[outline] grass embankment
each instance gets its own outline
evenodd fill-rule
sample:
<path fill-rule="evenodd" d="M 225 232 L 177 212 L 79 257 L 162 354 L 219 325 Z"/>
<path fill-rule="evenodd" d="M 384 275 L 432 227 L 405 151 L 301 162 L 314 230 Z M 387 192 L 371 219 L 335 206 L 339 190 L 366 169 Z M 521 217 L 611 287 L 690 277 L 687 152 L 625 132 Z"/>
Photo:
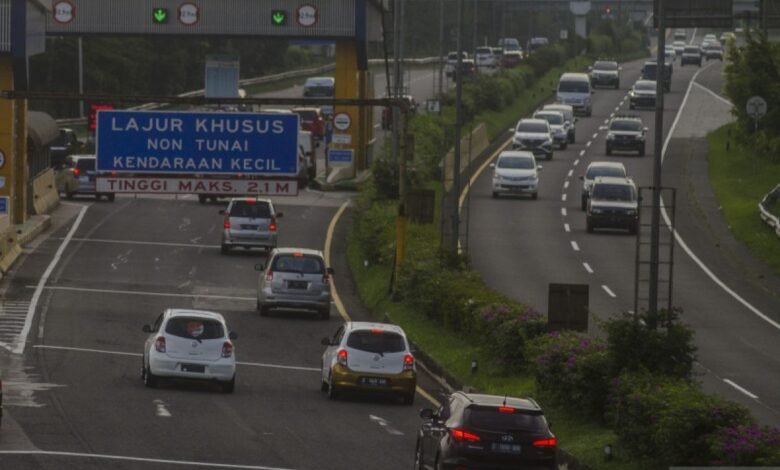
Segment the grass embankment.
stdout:
<path fill-rule="evenodd" d="M 581 462 L 595 469 L 615 470 L 642 468 L 640 464 L 622 459 L 618 451 L 613 460 L 606 463 L 603 456 L 603 449 L 606 444 L 611 444 L 616 448 L 616 436 L 610 429 L 593 422 L 572 417 L 547 402 L 544 396 L 538 393 L 534 377 L 530 374 L 507 374 L 489 353 L 474 338 L 454 333 L 426 317 L 411 310 L 402 303 L 392 301 L 388 294 L 391 271 L 390 267 L 382 264 L 365 266 L 358 243 L 350 243 L 348 250 L 348 262 L 361 299 L 377 316 L 401 325 L 415 344 L 463 384 L 486 393 L 534 397 L 543 406 L 563 449 Z M 542 102 L 553 94 L 558 78 L 563 71 L 582 70 L 592 62 L 588 58 L 580 57 L 570 61 L 564 66 L 551 70 L 526 93 L 507 108 L 498 112 L 488 111 L 479 115 L 474 122 L 486 122 L 491 140 L 516 123 L 520 117 L 528 115 Z M 410 225 L 408 237 L 417 239 L 426 238 L 430 244 L 437 245 L 439 238 L 438 206 L 435 223 L 428 226 Z M 395 213 L 396 205 L 392 202 L 381 202 L 389 214 Z M 479 365 L 477 373 L 471 373 L 471 359 L 476 359 Z"/>
<path fill-rule="evenodd" d="M 729 139 L 729 129 L 733 137 L 737 132 L 734 124 L 730 124 L 715 131 L 708 136 L 709 148 L 709 172 L 712 188 L 721 206 L 726 221 L 735 237 L 747 246 L 755 257 L 767 263 L 776 274 L 780 275 L 780 240 L 766 224 L 759 218 L 757 205 L 766 194 L 780 182 L 780 163 L 772 162 L 768 159 L 758 157 L 751 151 L 737 144 L 734 138 Z M 730 139 L 730 149 L 726 150 L 726 144 Z M 776 212 L 780 213 L 779 206 Z"/>

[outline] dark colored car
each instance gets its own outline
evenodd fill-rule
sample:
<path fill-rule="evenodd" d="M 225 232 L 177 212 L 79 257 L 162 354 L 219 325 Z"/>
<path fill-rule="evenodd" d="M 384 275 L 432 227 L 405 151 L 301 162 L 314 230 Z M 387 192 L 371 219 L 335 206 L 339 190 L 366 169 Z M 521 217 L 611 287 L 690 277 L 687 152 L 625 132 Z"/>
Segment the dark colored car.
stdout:
<path fill-rule="evenodd" d="M 620 72 L 622 69 L 615 60 L 597 60 L 589 69 L 591 81 L 593 87 L 600 86 L 606 86 L 618 89 L 620 86 Z"/>
<path fill-rule="evenodd" d="M 586 215 L 586 231 L 591 234 L 594 230 L 603 228 L 627 230 L 630 234 L 636 234 L 638 230 L 638 196 L 636 187 L 630 178 L 606 177 L 597 177 L 591 190 Z"/>
<path fill-rule="evenodd" d="M 656 82 L 653 80 L 638 80 L 629 92 L 629 108 L 632 109 L 643 107 L 656 107 Z"/>
<path fill-rule="evenodd" d="M 700 67 L 702 64 L 702 50 L 699 46 L 695 45 L 689 45 L 684 48 L 681 58 L 681 65 L 692 64 L 696 65 Z"/>
<path fill-rule="evenodd" d="M 461 77 L 468 78 L 472 76 L 476 73 L 476 69 L 475 62 L 471 59 L 461 59 L 461 65 L 460 70 L 455 70 L 453 74 L 453 80 L 456 81 Z"/>
<path fill-rule="evenodd" d="M 640 157 L 645 155 L 645 137 L 648 129 L 643 124 L 642 120 L 637 116 L 615 116 L 610 122 L 608 126 L 608 132 L 606 138 L 606 155 L 611 155 L 613 151 L 636 151 Z"/>
<path fill-rule="evenodd" d="M 436 413 L 431 409 L 423 409 L 420 413 L 423 420 L 418 436 L 414 469 L 454 470 L 458 469 L 481 470 L 504 470 L 524 468 L 543 469 L 557 469 L 556 455 L 557 441 L 549 426 L 539 405 L 533 399 L 455 392 L 449 396 Z"/>
<path fill-rule="evenodd" d="M 61 167 L 64 163 L 66 157 L 78 151 L 83 147 L 82 143 L 78 140 L 77 136 L 73 130 L 68 128 L 59 128 L 59 135 L 49 144 L 50 152 L 50 162 L 52 167 L 57 168 Z"/>
<path fill-rule="evenodd" d="M 505 51 L 501 57 L 500 62 L 501 66 L 505 68 L 511 68 L 520 65 L 522 61 L 522 51 Z"/>
<path fill-rule="evenodd" d="M 641 70 L 641 79 L 655 81 L 657 76 L 657 71 L 658 65 L 656 60 L 646 61 Z M 667 93 L 671 90 L 672 68 L 671 63 L 665 63 L 665 71 L 663 79 L 664 89 Z"/>

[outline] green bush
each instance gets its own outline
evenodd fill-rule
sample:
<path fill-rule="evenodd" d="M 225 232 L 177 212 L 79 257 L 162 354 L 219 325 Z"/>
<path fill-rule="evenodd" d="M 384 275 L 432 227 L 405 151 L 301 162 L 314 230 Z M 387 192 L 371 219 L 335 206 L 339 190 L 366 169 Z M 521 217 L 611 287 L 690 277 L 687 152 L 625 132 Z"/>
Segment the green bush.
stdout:
<path fill-rule="evenodd" d="M 562 65 L 568 58 L 565 46 L 558 44 L 553 44 L 549 46 L 541 48 L 529 56 L 525 62 L 530 66 L 537 78 L 541 77 L 551 69 L 558 66 Z"/>
<path fill-rule="evenodd" d="M 753 424 L 749 425 L 739 425 L 722 428 L 711 438 L 712 454 L 716 459 L 711 463 L 715 465 L 744 466 L 780 466 L 780 430 L 774 427 Z"/>
<path fill-rule="evenodd" d="M 538 387 L 556 403 L 577 414 L 601 418 L 605 409 L 609 393 L 608 360 L 605 343 L 595 340 L 585 334 L 572 331 L 562 331 L 541 336 L 529 342 L 529 355 L 532 359 L 532 366 Z"/>
<path fill-rule="evenodd" d="M 377 201 L 364 196 L 364 201 L 359 202 L 358 211 L 355 215 L 351 241 L 359 244 L 364 259 L 373 265 L 391 263 L 393 258 L 395 243 L 395 232 L 386 229 L 395 223 L 393 212 L 387 210 L 388 205 L 396 206 L 394 201 Z"/>
<path fill-rule="evenodd" d="M 705 393 L 696 385 L 684 380 L 654 376 L 647 374 L 624 375 L 613 381 L 609 407 L 609 418 L 613 423 L 621 445 L 630 455 L 640 458 L 649 458 L 661 465 L 707 465 L 719 457 L 713 451 L 713 439 L 724 428 L 752 424 L 752 419 L 746 409 L 739 405 Z"/>
<path fill-rule="evenodd" d="M 543 334 L 546 330 L 546 323 L 540 312 L 530 307 L 509 301 L 486 304 L 476 311 L 470 329 L 477 332 L 489 349 L 505 369 L 513 371 L 525 370 L 529 361 L 526 342 Z"/>
<path fill-rule="evenodd" d="M 694 330 L 680 322 L 678 310 L 674 309 L 670 312 L 663 310 L 657 317 L 646 313 L 635 316 L 629 315 L 606 321 L 604 325 L 607 333 L 607 346 L 610 358 L 611 374 L 615 377 L 626 371 L 648 371 L 652 373 L 687 379 L 691 377 L 696 348 L 693 342 Z"/>

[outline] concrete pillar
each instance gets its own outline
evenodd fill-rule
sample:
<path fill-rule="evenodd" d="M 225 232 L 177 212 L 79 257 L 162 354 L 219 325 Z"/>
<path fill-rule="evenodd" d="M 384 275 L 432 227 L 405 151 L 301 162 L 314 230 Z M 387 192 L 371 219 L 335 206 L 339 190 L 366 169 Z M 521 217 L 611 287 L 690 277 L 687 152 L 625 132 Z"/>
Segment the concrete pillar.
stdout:
<path fill-rule="evenodd" d="M 8 212 L 8 223 L 14 223 L 14 161 L 15 149 L 14 122 L 14 100 L 0 99 L 0 196 L 9 197 Z M 14 90 L 14 76 L 13 59 L 9 57 L 0 57 L 0 90 Z"/>
<path fill-rule="evenodd" d="M 569 5 L 571 13 L 575 16 L 575 33 L 582 38 L 587 38 L 587 19 L 586 15 L 591 11 L 591 2 L 588 0 L 571 0 Z"/>

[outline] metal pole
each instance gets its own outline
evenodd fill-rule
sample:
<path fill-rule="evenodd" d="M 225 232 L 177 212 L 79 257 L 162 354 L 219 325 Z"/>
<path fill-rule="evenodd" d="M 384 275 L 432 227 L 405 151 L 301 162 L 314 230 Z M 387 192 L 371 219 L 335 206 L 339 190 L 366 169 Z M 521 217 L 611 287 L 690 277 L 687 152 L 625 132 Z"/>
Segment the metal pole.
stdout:
<path fill-rule="evenodd" d="M 478 46 L 478 11 L 477 4 L 479 0 L 473 0 L 473 31 L 472 48 L 472 52 L 476 53 L 476 49 Z"/>
<path fill-rule="evenodd" d="M 665 13 L 664 6 L 665 0 L 657 0 L 658 28 L 657 61 L 656 76 L 656 94 L 655 127 L 652 202 L 651 237 L 651 249 L 648 312 L 655 316 L 658 312 L 659 256 L 660 209 L 661 195 L 661 173 L 663 137 L 664 81 L 666 72 L 665 63 Z"/>
<path fill-rule="evenodd" d="M 768 34 L 767 24 L 769 4 L 768 0 L 759 0 L 760 27 L 761 31 L 766 35 Z"/>
<path fill-rule="evenodd" d="M 400 97 L 400 85 L 403 78 L 402 76 L 401 63 L 402 58 L 401 53 L 401 6 L 402 0 L 395 0 L 393 9 L 394 33 L 394 70 L 393 89 L 389 91 L 389 95 L 393 97 Z M 398 107 L 392 107 L 392 158 L 398 160 L 399 158 L 399 135 L 400 111 Z"/>
<path fill-rule="evenodd" d="M 440 0 L 439 5 L 439 18 L 440 22 L 439 26 L 440 32 L 439 64 L 438 72 L 439 74 L 438 81 L 438 86 L 439 94 L 444 94 L 443 76 L 444 74 L 444 57 L 445 53 L 444 44 L 444 0 Z"/>
<path fill-rule="evenodd" d="M 461 140 L 462 112 L 462 84 L 464 77 L 462 71 L 462 50 L 463 0 L 458 0 L 457 9 L 457 62 L 455 71 L 456 83 L 456 114 L 455 118 L 453 176 L 453 182 L 451 190 L 451 216 L 452 230 L 449 250 L 454 254 L 457 254 L 458 250 L 460 221 L 459 212 L 460 176 Z"/>
<path fill-rule="evenodd" d="M 82 36 L 78 36 L 78 70 L 79 90 L 79 94 L 84 95 L 83 78 L 83 51 Z M 84 113 L 84 102 L 80 100 L 79 105 L 79 116 L 82 120 L 85 116 Z"/>

